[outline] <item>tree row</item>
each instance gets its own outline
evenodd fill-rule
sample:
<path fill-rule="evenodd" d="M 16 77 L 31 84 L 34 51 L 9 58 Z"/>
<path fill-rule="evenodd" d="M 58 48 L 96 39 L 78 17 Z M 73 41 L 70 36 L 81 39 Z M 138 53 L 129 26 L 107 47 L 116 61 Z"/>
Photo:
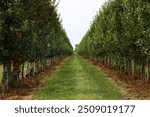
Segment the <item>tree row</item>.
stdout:
<path fill-rule="evenodd" d="M 137 76 L 137 78 L 146 79 L 146 80 L 150 79 L 150 1 L 148 0 L 111 0 L 107 2 L 106 2 L 96 15 L 92 24 L 87 32 L 83 38 L 77 50 L 79 54 L 84 56 L 93 58 L 106 65 L 125 73 L 131 74 Z"/>
<path fill-rule="evenodd" d="M 26 76 L 34 75 L 42 71 L 52 63 L 57 60 L 72 53 L 73 49 L 71 44 L 64 29 L 63 29 L 59 15 L 57 13 L 57 5 L 54 0 L 1 0 L 0 3 L 0 61 L 3 66 L 3 77 L 2 82 L 8 85 L 15 85 L 20 77 L 21 70 L 22 72 L 22 77 L 24 77 L 24 67 L 26 67 Z"/>

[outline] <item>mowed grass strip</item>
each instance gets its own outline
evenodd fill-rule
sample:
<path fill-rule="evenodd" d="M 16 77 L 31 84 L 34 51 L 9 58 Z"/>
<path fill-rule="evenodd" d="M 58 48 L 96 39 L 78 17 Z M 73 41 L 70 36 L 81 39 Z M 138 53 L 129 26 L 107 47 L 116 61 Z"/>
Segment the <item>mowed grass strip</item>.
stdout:
<path fill-rule="evenodd" d="M 56 72 L 51 76 L 47 76 L 46 81 L 46 83 L 34 94 L 33 99 L 50 100 L 105 100 L 112 100 L 123 99 L 123 98 L 116 87 L 113 86 L 106 77 L 106 75 L 98 70 L 92 65 L 91 64 L 86 62 L 85 60 L 80 57 L 76 55 L 73 55 L 59 68 L 57 72 Z"/>

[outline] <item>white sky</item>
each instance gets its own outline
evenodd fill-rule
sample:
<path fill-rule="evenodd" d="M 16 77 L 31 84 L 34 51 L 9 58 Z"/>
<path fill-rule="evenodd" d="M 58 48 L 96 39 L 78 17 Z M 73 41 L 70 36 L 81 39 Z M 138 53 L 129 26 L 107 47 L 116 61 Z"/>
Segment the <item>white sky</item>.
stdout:
<path fill-rule="evenodd" d="M 74 47 L 75 44 L 79 44 L 82 38 L 85 34 L 89 28 L 90 25 L 93 20 L 94 15 L 95 16 L 97 11 L 99 11 L 99 8 L 103 5 L 106 0 L 60 0 L 60 2 L 58 8 L 58 13 L 60 13 L 62 20 L 63 27 L 64 27 L 71 42 Z"/>

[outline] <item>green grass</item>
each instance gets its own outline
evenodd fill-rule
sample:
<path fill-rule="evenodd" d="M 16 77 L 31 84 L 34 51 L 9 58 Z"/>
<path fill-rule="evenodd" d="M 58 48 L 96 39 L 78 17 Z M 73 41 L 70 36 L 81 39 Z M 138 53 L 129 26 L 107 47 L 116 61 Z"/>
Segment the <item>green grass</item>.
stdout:
<path fill-rule="evenodd" d="M 33 95 L 33 99 L 35 99 L 50 100 L 48 99 L 55 100 L 100 100 L 107 99 L 105 100 L 113 99 L 111 100 L 119 99 L 123 99 L 117 88 L 116 88 L 109 82 L 104 74 L 96 69 L 94 66 L 88 63 L 84 60 L 78 56 L 74 55 L 68 59 L 65 63 L 65 64 L 60 67 L 56 73 L 55 73 L 51 76 L 47 76 L 46 81 L 46 83 Z"/>

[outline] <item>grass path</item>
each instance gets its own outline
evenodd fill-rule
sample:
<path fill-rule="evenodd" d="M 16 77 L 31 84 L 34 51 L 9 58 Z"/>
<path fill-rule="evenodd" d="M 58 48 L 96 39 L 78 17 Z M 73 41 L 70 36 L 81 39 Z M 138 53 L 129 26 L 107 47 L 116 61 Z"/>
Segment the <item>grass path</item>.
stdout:
<path fill-rule="evenodd" d="M 45 84 L 33 95 L 33 99 L 37 99 L 50 100 L 48 99 L 55 100 L 92 100 L 109 99 L 123 99 L 117 88 L 116 88 L 109 82 L 104 73 L 101 72 L 95 68 L 95 67 L 78 56 L 76 55 L 72 55 L 58 70 L 58 71 L 51 76 L 47 76 Z"/>

